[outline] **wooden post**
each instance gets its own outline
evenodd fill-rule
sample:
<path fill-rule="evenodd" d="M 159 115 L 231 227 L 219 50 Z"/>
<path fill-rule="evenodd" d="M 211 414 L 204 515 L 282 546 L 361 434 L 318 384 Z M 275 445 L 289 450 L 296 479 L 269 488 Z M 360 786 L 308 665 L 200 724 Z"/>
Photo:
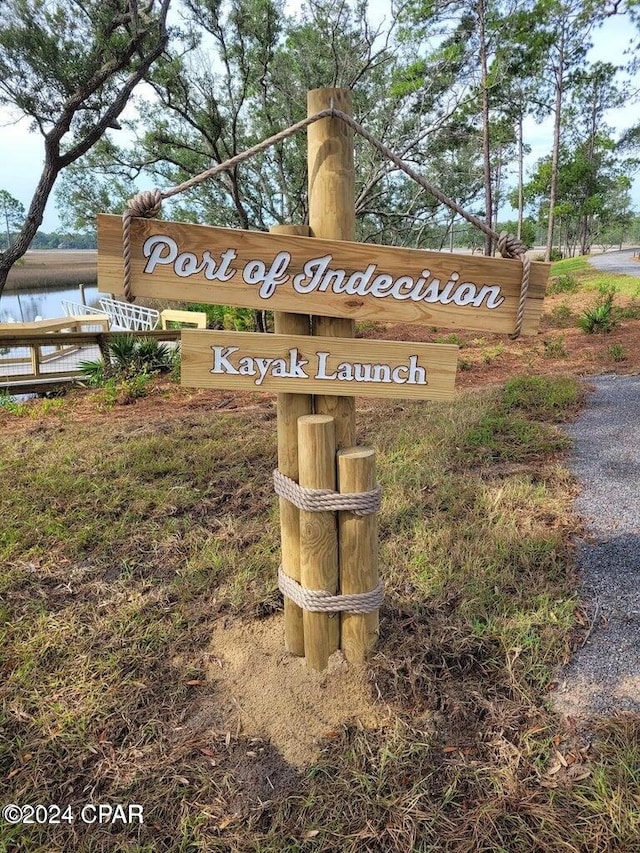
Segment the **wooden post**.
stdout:
<path fill-rule="evenodd" d="M 40 346 L 32 344 L 31 347 L 31 354 L 30 356 L 32 372 L 36 378 L 40 376 Z"/>
<path fill-rule="evenodd" d="M 350 241 L 355 240 L 355 179 L 353 145 L 353 131 L 339 119 L 325 118 L 310 125 L 307 131 L 308 148 L 309 223 L 312 237 Z M 334 416 L 336 423 L 336 447 L 341 448 L 355 445 L 355 401 L 353 397 L 315 396 L 314 412 Z M 350 115 L 352 110 L 351 90 L 338 88 L 325 88 L 309 91 L 307 95 L 308 116 L 332 106 Z M 313 334 L 332 337 L 355 337 L 355 322 L 350 319 L 322 317 L 314 317 L 312 321 Z"/>
<path fill-rule="evenodd" d="M 378 583 L 377 513 L 361 516 L 342 511 L 338 515 L 339 534 L 340 594 L 362 593 L 375 589 Z M 375 484 L 375 450 L 365 447 L 353 447 L 339 451 L 337 457 L 338 479 L 338 490 L 343 493 L 356 493 L 374 490 Z M 347 660 L 354 663 L 363 663 L 376 642 L 379 634 L 379 612 L 375 611 L 367 614 L 354 614 L 343 612 L 341 616 L 341 648 Z"/>
<path fill-rule="evenodd" d="M 338 587 L 338 551 L 336 514 L 332 512 L 311 512 L 300 510 L 300 558 L 301 584 L 305 589 L 324 590 L 336 595 Z M 307 415 L 298 420 L 299 480 L 301 486 L 311 488 L 335 489 L 335 422 L 329 415 Z M 339 615 L 304 610 L 303 614 L 305 659 L 309 668 L 320 671 L 327 667 L 329 656 L 338 649 L 339 633 Z"/>
<path fill-rule="evenodd" d="M 312 396 L 307 394 L 277 393 L 278 470 L 298 483 L 299 479 L 298 456 L 298 418 L 312 413 Z M 283 572 L 300 583 L 300 516 L 298 508 L 281 496 L 279 500 L 281 537 L 281 559 Z M 303 610 L 285 596 L 284 602 L 285 648 L 290 653 L 299 656 L 304 656 Z M 309 315 L 274 312 L 275 334 L 310 335 L 311 331 Z M 309 236 L 309 226 L 280 225 L 269 228 L 271 233 L 288 234 L 296 236 Z"/>

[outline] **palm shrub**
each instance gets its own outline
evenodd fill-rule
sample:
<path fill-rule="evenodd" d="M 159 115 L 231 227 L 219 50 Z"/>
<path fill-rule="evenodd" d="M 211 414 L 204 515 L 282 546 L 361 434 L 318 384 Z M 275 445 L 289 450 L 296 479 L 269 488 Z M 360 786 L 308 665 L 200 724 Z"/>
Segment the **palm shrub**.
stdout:
<path fill-rule="evenodd" d="M 615 288 L 610 287 L 601 290 L 600 296 L 595 306 L 584 311 L 578 321 L 579 327 L 588 334 L 597 333 L 608 333 L 613 329 L 617 322 L 615 316 L 613 303 L 616 292 Z"/>
<path fill-rule="evenodd" d="M 92 386 L 102 386 L 108 379 L 127 380 L 140 376 L 150 376 L 156 373 L 170 371 L 174 363 L 174 351 L 165 343 L 161 343 L 153 338 L 139 338 L 129 335 L 121 335 L 108 342 L 107 353 L 108 359 L 104 361 L 84 361 L 80 363 L 80 370 Z"/>

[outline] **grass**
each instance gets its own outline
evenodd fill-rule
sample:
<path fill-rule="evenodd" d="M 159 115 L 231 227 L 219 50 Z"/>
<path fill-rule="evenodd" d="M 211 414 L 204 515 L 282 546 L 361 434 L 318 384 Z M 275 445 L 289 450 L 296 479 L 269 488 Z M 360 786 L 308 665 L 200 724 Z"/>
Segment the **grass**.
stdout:
<path fill-rule="evenodd" d="M 83 283 L 88 286 L 95 285 L 97 278 L 97 268 L 96 253 L 89 251 L 65 251 L 49 250 L 41 252 L 27 254 L 25 258 L 10 271 L 7 287 L 7 292 L 27 290 L 40 287 L 73 286 Z"/>
<path fill-rule="evenodd" d="M 572 646 L 580 604 L 575 595 L 569 540 L 577 525 L 569 510 L 573 484 L 560 459 L 568 443 L 557 425 L 580 409 L 583 392 L 572 378 L 522 377 L 497 390 L 468 393 L 447 404 L 381 403 L 361 406 L 358 420 L 378 454 L 378 475 L 385 491 L 380 518 L 380 561 L 387 585 L 379 645 L 368 669 L 372 692 L 389 708 L 389 724 L 370 732 L 347 722 L 326 740 L 321 759 L 304 771 L 293 771 L 268 743 L 260 754 L 246 735 L 214 724 L 202 730 L 185 728 L 185 720 L 224 701 L 204 666 L 213 625 L 232 619 L 250 625 L 282 608 L 274 580 L 278 561 L 277 513 L 269 478 L 276 461 L 274 409 L 268 401 L 249 412 L 184 409 L 178 418 L 129 407 L 126 418 L 108 412 L 78 421 L 71 400 L 60 411 L 0 436 L 0 625 L 2 657 L 0 765 L 6 802 L 70 803 L 76 812 L 86 801 L 144 804 L 143 826 L 0 826 L 0 848 L 22 853 L 134 851 L 138 853 L 226 851 L 261 853 L 289 851 L 408 851 L 548 853 L 631 851 L 640 831 L 638 812 L 640 725 L 631 716 L 593 722 L 589 739 L 565 729 L 549 708 L 547 690 Z"/>
<path fill-rule="evenodd" d="M 572 280 L 577 281 L 580 288 L 586 291 L 599 291 L 611 289 L 620 294 L 633 298 L 640 296 L 640 283 L 636 277 L 600 271 L 589 264 L 586 256 L 579 257 L 565 259 L 552 264 L 550 276 L 551 283 L 549 292 L 564 292 L 563 282 Z M 560 281 L 560 287 L 556 284 L 554 289 L 554 282 Z"/>

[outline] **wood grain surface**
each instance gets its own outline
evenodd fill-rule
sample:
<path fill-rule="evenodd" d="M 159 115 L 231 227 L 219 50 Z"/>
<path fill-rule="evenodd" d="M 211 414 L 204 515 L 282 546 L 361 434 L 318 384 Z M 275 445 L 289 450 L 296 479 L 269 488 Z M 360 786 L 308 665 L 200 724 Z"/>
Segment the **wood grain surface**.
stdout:
<path fill-rule="evenodd" d="M 342 396 L 362 396 L 409 399 L 440 400 L 452 398 L 454 391 L 458 347 L 454 345 L 266 334 L 243 332 L 188 330 L 182 330 L 181 358 L 181 381 L 184 386 L 235 390 L 301 393 L 329 393 Z"/>
<path fill-rule="evenodd" d="M 419 322 L 435 326 L 509 333 L 513 331 L 521 284 L 521 261 L 470 255 L 459 255 L 396 247 L 219 228 L 138 218 L 132 221 L 132 286 L 135 296 L 181 301 L 216 304 L 385 322 Z M 98 216 L 98 285 L 103 292 L 122 293 L 122 225 L 120 216 L 102 215 Z M 344 271 L 343 279 L 357 272 L 364 274 L 372 264 L 368 282 L 381 275 L 405 281 L 397 290 L 397 296 L 379 283 L 377 293 L 334 292 L 335 277 L 325 282 L 325 288 L 300 292 L 314 276 L 304 272 L 306 263 L 328 256 L 327 270 Z M 409 281 L 423 279 L 422 291 L 437 279 L 436 291 L 442 291 L 454 275 L 458 286 L 471 283 L 479 294 L 482 287 L 499 287 L 500 306 L 488 308 L 486 299 L 479 305 L 413 300 Z M 536 334 L 549 270 L 549 264 L 533 263 L 522 334 Z M 268 296 L 259 283 L 247 283 L 242 275 L 255 273 L 259 261 L 267 272 L 283 252 L 290 257 L 287 263 L 281 262 L 281 281 Z M 166 263 L 172 252 L 169 244 L 156 243 L 157 252 L 165 256 L 153 264 L 142 252 L 147 239 L 162 236 L 176 244 L 176 262 Z M 221 255 L 233 249 L 233 260 L 222 268 L 228 280 L 208 279 L 203 271 L 184 274 L 201 266 L 208 252 L 210 275 L 215 275 L 216 264 L 220 269 Z M 460 293 L 460 299 L 471 299 L 472 291 L 469 287 Z M 302 284 L 296 288 L 295 277 L 302 275 Z"/>

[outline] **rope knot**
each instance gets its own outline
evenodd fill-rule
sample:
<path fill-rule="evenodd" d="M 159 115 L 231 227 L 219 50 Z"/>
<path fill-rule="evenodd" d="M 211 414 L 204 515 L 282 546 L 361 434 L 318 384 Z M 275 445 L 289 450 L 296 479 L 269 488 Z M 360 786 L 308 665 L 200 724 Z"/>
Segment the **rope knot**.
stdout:
<path fill-rule="evenodd" d="M 135 297 L 131 291 L 131 221 L 132 217 L 153 218 L 160 212 L 163 196 L 159 189 L 138 192 L 127 203 L 127 207 L 122 216 L 123 244 L 123 292 L 127 301 L 131 303 L 135 301 Z"/>
<path fill-rule="evenodd" d="M 509 335 L 512 340 L 516 340 L 520 336 L 523 323 L 530 278 L 531 261 L 527 254 L 526 246 L 516 237 L 505 232 L 501 232 L 497 244 L 497 246 L 503 258 L 520 259 L 522 266 L 522 278 L 520 298 L 518 303 L 515 327 L 514 332 Z"/>
<path fill-rule="evenodd" d="M 527 250 L 525 245 L 516 237 L 506 232 L 501 232 L 497 242 L 497 247 L 503 258 L 515 259 L 524 255 Z"/>
<path fill-rule="evenodd" d="M 129 212 L 129 216 L 148 218 L 154 218 L 160 212 L 162 204 L 162 192 L 158 189 L 143 191 L 138 193 L 127 202 L 127 209 Z"/>

